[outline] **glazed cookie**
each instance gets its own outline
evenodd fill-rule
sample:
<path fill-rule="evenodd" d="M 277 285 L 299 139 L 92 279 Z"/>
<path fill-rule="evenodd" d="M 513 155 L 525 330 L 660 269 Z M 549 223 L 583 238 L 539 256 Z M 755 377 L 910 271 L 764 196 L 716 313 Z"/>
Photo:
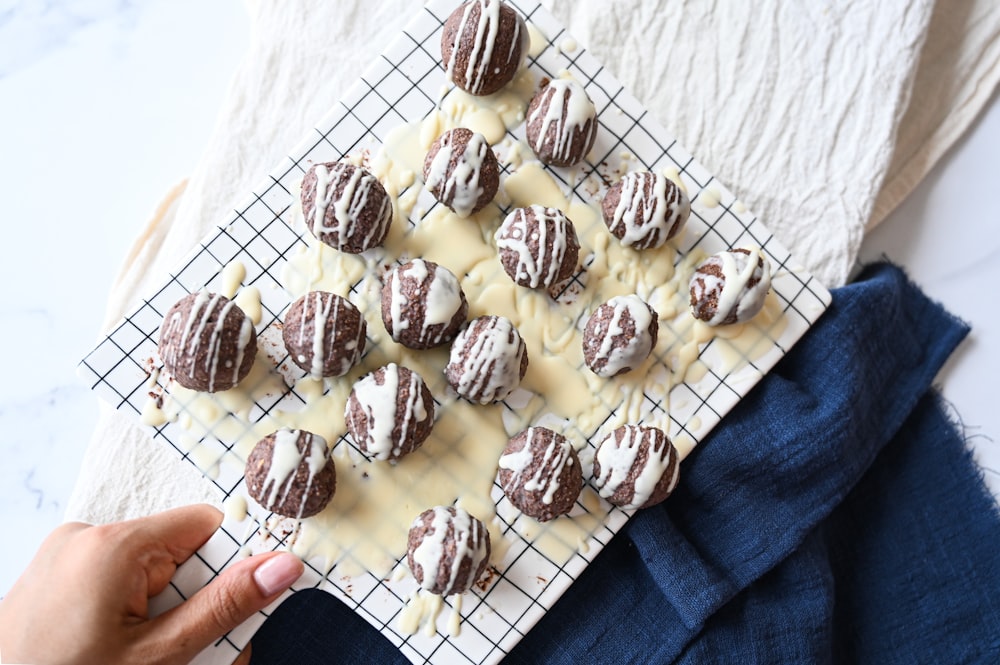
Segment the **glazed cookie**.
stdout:
<path fill-rule="evenodd" d="M 660 247 L 680 232 L 690 215 L 690 201 L 681 188 L 661 174 L 646 171 L 628 173 L 608 190 L 602 202 L 602 212 L 605 223 L 613 235 L 626 245 L 638 250 Z"/>
<path fill-rule="evenodd" d="M 395 341 L 412 349 L 427 349 L 452 341 L 464 322 L 468 312 L 468 303 L 457 278 L 450 270 L 433 262 L 420 259 L 414 259 L 390 271 L 385 278 L 381 294 L 381 314 L 386 330 Z"/>
<path fill-rule="evenodd" d="M 658 316 L 650 306 L 635 295 L 616 296 L 597 308 L 589 318 L 584 330 L 583 343 L 584 358 L 587 366 L 600 377 L 612 377 L 636 368 L 649 356 L 658 339 Z"/>
<path fill-rule="evenodd" d="M 593 145 L 596 137 L 598 125 L 596 110 L 585 90 L 578 82 L 568 79 L 553 79 L 535 95 L 528 107 L 526 119 L 526 132 L 528 144 L 542 163 L 554 166 L 571 166 L 583 161 Z"/>
<path fill-rule="evenodd" d="M 388 233 L 392 220 L 392 205 L 387 192 L 375 176 L 363 168 L 342 161 L 316 164 L 307 171 L 301 184 L 301 206 L 307 227 L 322 242 L 336 249 L 350 253 L 360 253 L 381 245 Z"/>
<path fill-rule="evenodd" d="M 300 519 L 312 516 L 322 511 L 333 497 L 336 487 L 336 473 L 334 463 L 330 457 L 326 442 L 321 436 L 306 431 L 282 429 L 269 435 L 257 443 L 248 457 L 245 472 L 246 487 L 251 497 L 264 508 L 282 516 Z"/>
<path fill-rule="evenodd" d="M 451 348 L 449 362 L 444 371 L 449 384 L 460 396 L 470 401 L 485 404 L 505 399 L 518 386 L 527 370 L 528 360 L 526 346 L 519 333 L 508 318 L 495 316 L 484 316 L 473 320 L 455 339 Z"/>
<path fill-rule="evenodd" d="M 721 251 L 708 258 L 697 267 L 690 282 L 690 303 L 694 317 L 713 326 L 744 322 L 755 316 L 763 307 L 771 282 L 771 265 L 761 250 L 740 249 Z"/>
<path fill-rule="evenodd" d="M 505 218 L 495 235 L 500 260 L 505 271 L 515 283 L 530 288 L 549 288 L 568 279 L 577 269 L 580 246 L 573 224 L 559 209 L 533 205 L 528 207 L 515 209 Z"/>
<path fill-rule="evenodd" d="M 345 417 L 347 427 L 358 447 L 366 454 L 378 460 L 396 460 L 418 448 L 430 434 L 434 423 L 435 405 L 429 389 L 420 375 L 407 368 L 391 363 L 365 376 L 355 384 L 347 402 Z"/>
<path fill-rule="evenodd" d="M 496 156 L 484 136 L 464 128 L 456 128 L 446 132 L 435 140 L 426 156 L 423 168 L 424 179 L 427 187 L 434 197 L 461 217 L 467 217 L 479 211 L 492 201 L 499 187 L 499 166 Z"/>
<path fill-rule="evenodd" d="M 342 376 L 358 363 L 364 351 L 366 340 L 366 322 L 359 310 L 345 298 L 328 292 L 313 291 L 299 298 L 291 305 L 284 318 L 282 329 L 282 338 L 293 362 L 314 377 L 329 377 Z"/>
<path fill-rule="evenodd" d="M 407 554 L 407 564 L 421 588 L 431 593 L 445 596 L 468 591 L 483 574 L 489 561 L 491 550 L 489 533 L 484 524 L 462 508 L 439 506 L 425 511 L 414 520 L 408 533 Z"/>
<path fill-rule="evenodd" d="M 646 508 L 659 503 L 666 499 L 675 488 L 679 478 L 679 457 L 676 450 L 664 432 L 658 428 L 636 425 L 626 425 L 616 429 L 599 444 L 593 461 L 593 482 L 600 495 L 614 505 L 628 509 Z"/>
<path fill-rule="evenodd" d="M 473 95 L 488 95 L 498 91 L 515 77 L 528 51 L 528 32 L 523 20 L 517 12 L 507 4 L 498 0 L 471 0 L 456 8 L 445 22 L 441 39 L 441 55 L 447 78 L 460 88 Z"/>
<path fill-rule="evenodd" d="M 570 511 L 578 498 L 583 485 L 583 476 L 578 456 L 570 442 L 560 434 L 543 427 L 530 427 L 510 439 L 499 460 L 499 481 L 507 498 L 523 513 L 540 521 L 549 521 Z"/>

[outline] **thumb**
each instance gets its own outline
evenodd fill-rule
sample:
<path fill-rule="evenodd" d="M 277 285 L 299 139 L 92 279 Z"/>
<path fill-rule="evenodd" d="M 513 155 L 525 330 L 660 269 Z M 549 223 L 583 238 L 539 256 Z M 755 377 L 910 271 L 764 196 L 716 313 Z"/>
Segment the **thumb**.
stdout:
<path fill-rule="evenodd" d="M 304 568 L 302 561 L 292 553 L 282 552 L 253 556 L 231 567 L 185 602 L 150 622 L 149 627 L 151 640 L 163 648 L 164 652 L 177 657 L 179 662 L 187 662 L 202 650 L 239 625 L 255 613 L 265 608 L 301 576 Z"/>

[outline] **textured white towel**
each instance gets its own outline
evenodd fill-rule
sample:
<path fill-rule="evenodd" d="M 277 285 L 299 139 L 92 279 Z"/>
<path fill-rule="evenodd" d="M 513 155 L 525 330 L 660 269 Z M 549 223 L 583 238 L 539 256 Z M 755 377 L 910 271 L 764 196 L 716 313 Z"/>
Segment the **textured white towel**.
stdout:
<path fill-rule="evenodd" d="M 831 288 L 846 281 L 867 224 L 886 215 L 911 189 L 975 117 L 997 84 L 1000 11 L 992 0 L 942 3 L 936 12 L 932 0 L 845 0 L 832 4 L 730 0 L 690 3 L 635 0 L 618 2 L 554 0 L 547 5 L 583 46 L 591 50 L 679 140 L 756 212 L 803 264 Z M 235 77 L 213 138 L 188 184 L 172 192 L 133 249 L 109 298 L 107 325 L 112 325 L 146 292 L 285 155 L 340 96 L 417 8 L 408 0 L 377 2 L 304 0 L 294 5 L 273 0 L 248 3 L 254 26 L 251 46 Z M 218 498 L 193 468 L 121 416 L 106 408 L 93 438 L 68 510 L 68 518 L 99 522 L 153 512 L 169 506 Z"/>

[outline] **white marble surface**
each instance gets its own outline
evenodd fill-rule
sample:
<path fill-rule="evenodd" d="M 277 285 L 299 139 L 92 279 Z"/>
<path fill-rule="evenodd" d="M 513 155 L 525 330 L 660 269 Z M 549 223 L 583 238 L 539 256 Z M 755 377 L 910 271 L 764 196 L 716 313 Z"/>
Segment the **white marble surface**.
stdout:
<path fill-rule="evenodd" d="M 98 336 L 104 296 L 129 245 L 162 195 L 192 169 L 211 130 L 230 75 L 248 41 L 246 15 L 239 0 L 147 0 L 143 2 L 84 0 L 61 5 L 14 0 L 0 6 L 0 181 L 5 201 L 5 241 L 0 246 L 2 341 L 9 355 L 0 392 L 0 430 L 3 434 L 0 492 L 4 528 L 0 541 L 0 596 L 8 590 L 46 534 L 60 522 L 97 412 L 96 398 L 75 377 L 75 366 Z M 874 258 L 884 253 L 908 268 L 914 280 L 975 327 L 972 337 L 938 379 L 963 420 L 995 492 L 1000 493 L 1000 415 L 993 404 L 990 372 L 1000 368 L 1000 314 L 990 287 L 1000 282 L 1000 235 L 993 231 L 1000 216 L 1000 199 L 993 195 L 994 156 L 1000 149 L 1000 101 L 987 114 L 908 201 L 865 244 L 861 257 Z"/>

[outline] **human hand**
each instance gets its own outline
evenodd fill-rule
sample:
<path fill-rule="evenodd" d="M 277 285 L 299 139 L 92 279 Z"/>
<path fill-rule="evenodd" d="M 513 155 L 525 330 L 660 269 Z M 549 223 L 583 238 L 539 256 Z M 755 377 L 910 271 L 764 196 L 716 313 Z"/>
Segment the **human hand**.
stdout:
<path fill-rule="evenodd" d="M 193 505 L 130 521 L 98 526 L 70 522 L 58 528 L 47 538 L 29 566 L 0 605 L 0 658 L 7 663 L 34 663 L 41 665 L 68 663 L 106 663 L 171 665 L 189 662 L 200 651 L 274 600 L 302 574 L 304 564 L 291 553 L 270 553 L 253 556 L 232 566 L 184 603 L 152 620 L 148 615 L 148 599 L 164 590 L 177 568 L 205 543 L 221 524 L 222 514 L 210 505 Z"/>

